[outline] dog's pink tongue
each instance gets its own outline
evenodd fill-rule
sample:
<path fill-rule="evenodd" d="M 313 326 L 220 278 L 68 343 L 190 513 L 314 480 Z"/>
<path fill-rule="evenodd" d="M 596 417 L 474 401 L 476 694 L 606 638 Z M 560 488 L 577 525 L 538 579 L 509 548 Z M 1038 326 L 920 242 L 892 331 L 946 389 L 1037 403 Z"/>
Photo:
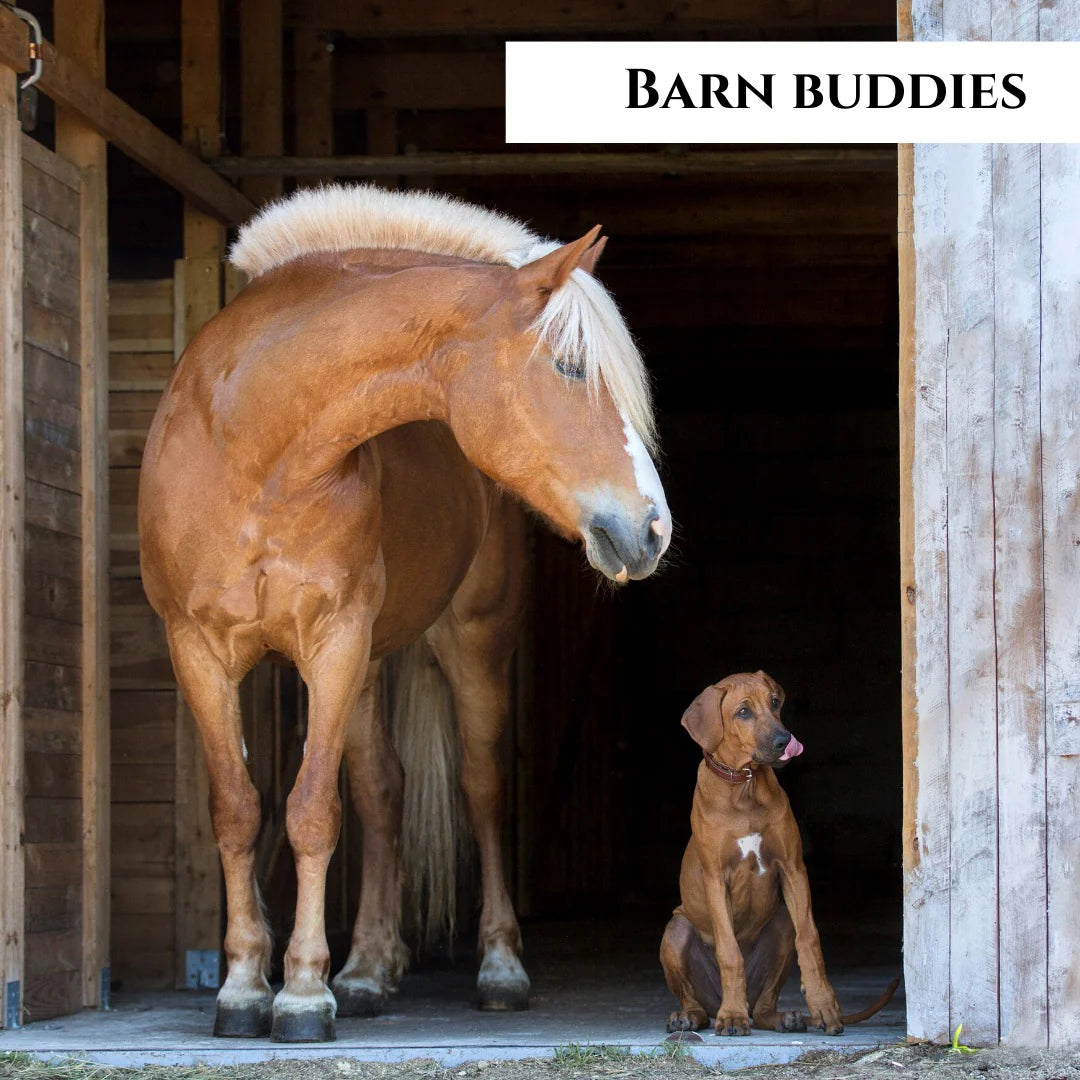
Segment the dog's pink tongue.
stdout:
<path fill-rule="evenodd" d="M 781 756 L 780 760 L 789 760 L 799 755 L 803 752 L 804 748 L 803 744 L 792 735 Z"/>

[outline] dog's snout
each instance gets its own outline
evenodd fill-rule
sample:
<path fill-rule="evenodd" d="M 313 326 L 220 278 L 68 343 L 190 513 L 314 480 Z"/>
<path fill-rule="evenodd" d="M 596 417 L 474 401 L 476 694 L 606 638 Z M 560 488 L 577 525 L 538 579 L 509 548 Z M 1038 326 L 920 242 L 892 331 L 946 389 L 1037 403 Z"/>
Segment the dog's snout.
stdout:
<path fill-rule="evenodd" d="M 790 732 L 785 731 L 781 731 L 774 736 L 773 743 L 774 748 L 778 751 L 782 751 L 790 742 L 792 737 Z"/>

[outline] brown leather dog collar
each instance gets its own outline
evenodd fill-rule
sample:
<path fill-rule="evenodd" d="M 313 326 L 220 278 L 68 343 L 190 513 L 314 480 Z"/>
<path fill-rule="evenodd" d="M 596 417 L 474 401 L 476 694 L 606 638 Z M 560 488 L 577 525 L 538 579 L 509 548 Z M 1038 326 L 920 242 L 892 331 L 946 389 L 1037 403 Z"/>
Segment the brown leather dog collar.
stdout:
<path fill-rule="evenodd" d="M 729 784 L 738 785 L 750 783 L 754 778 L 753 770 L 749 767 L 735 769 L 719 761 L 709 751 L 703 751 L 704 760 L 709 770 Z"/>

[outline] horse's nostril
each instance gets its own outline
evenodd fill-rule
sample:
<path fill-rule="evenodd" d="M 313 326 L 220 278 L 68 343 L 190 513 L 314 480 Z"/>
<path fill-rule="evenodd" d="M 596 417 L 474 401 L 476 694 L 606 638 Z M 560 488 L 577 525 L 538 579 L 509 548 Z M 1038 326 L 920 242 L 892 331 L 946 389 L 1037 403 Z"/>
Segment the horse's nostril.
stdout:
<path fill-rule="evenodd" d="M 789 732 L 778 733 L 774 738 L 774 747 L 778 750 L 783 750 L 790 741 L 792 737 Z"/>
<path fill-rule="evenodd" d="M 658 512 L 654 508 L 645 523 L 643 548 L 648 558 L 655 558 L 661 549 L 663 542 L 663 530 Z"/>

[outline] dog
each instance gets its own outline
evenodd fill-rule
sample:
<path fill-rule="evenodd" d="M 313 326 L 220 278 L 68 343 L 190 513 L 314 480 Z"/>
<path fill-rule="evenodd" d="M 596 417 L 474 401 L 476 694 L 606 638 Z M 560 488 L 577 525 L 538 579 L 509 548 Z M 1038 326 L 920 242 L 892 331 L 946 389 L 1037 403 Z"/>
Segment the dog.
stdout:
<path fill-rule="evenodd" d="M 830 1035 L 841 1035 L 845 1025 L 866 1019 L 888 1004 L 900 980 L 895 978 L 878 1002 L 856 1014 L 844 1017 L 826 974 L 819 937 L 812 913 L 809 884 L 798 829 L 787 798 L 773 771 L 803 752 L 803 746 L 780 721 L 785 692 L 765 671 L 732 675 L 705 689 L 686 710 L 681 723 L 703 750 L 691 816 L 692 835 L 683 857 L 680 879 L 681 900 L 663 934 L 660 957 L 668 987 L 680 1003 L 666 1025 L 671 1032 L 703 1029 L 714 1015 L 716 1035 L 750 1035 L 751 1026 L 778 1031 L 805 1031 L 809 1023 Z M 809 1014 L 777 1011 L 778 997 L 797 954 Z"/>

